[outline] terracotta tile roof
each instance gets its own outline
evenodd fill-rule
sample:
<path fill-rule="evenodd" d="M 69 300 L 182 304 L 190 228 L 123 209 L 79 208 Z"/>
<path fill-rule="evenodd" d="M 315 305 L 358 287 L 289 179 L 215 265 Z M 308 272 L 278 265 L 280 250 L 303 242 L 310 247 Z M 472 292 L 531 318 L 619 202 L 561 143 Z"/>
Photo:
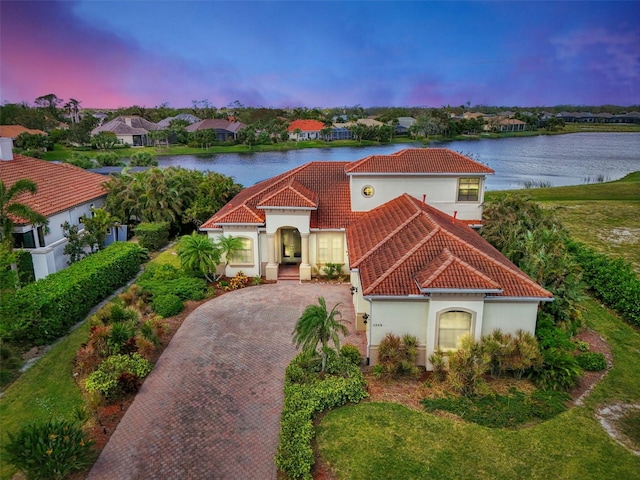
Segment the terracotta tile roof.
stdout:
<path fill-rule="evenodd" d="M 38 188 L 37 193 L 33 195 L 26 193 L 19 196 L 16 200 L 29 206 L 36 211 L 47 217 L 95 199 L 105 196 L 107 192 L 103 185 L 106 180 L 104 176 L 86 171 L 77 167 L 67 164 L 58 164 L 17 154 L 13 154 L 13 160 L 5 161 L 0 161 L 0 178 L 7 188 L 20 179 L 29 179 L 35 182 Z"/>
<path fill-rule="evenodd" d="M 463 222 L 456 220 L 440 211 L 405 194 L 369 212 L 364 213 L 347 227 L 347 241 L 351 268 L 358 268 L 364 295 L 382 295 L 401 296 L 422 294 L 421 290 L 458 290 L 463 289 L 488 291 L 488 296 L 550 298 L 551 294 L 535 283 L 499 252 Z"/>
<path fill-rule="evenodd" d="M 387 155 L 372 155 L 347 165 L 346 171 L 347 175 L 372 173 L 377 174 L 389 173 L 404 174 L 418 174 L 422 173 L 433 174 L 493 174 L 494 170 L 480 163 L 451 150 L 440 148 L 420 148 L 418 149 L 406 149 Z"/>
<path fill-rule="evenodd" d="M 324 123 L 317 120 L 295 120 L 289 124 L 288 130 L 290 133 L 299 128 L 302 132 L 309 131 L 319 131 L 325 128 Z"/>
<path fill-rule="evenodd" d="M 41 130 L 35 129 L 30 129 L 25 127 L 21 125 L 0 125 L 0 137 L 16 139 L 20 134 L 25 133 L 47 135 L 47 133 Z"/>
<path fill-rule="evenodd" d="M 257 204 L 257 208 L 275 207 L 296 208 L 317 209 L 318 205 L 318 194 L 309 189 L 293 178 L 290 178 L 289 182 L 280 189 L 265 197 Z"/>
<path fill-rule="evenodd" d="M 218 212 L 199 228 L 204 229 L 219 228 L 222 224 L 241 223 L 237 221 L 240 217 L 240 206 L 245 212 L 241 214 L 252 220 L 248 222 L 252 224 L 265 222 L 265 207 L 281 207 L 285 206 L 311 208 L 318 208 L 311 211 L 310 228 L 329 229 L 343 229 L 360 214 L 351 211 L 349 187 L 349 179 L 344 173 L 346 162 L 310 162 L 294 169 L 251 186 L 244 189 Z"/>

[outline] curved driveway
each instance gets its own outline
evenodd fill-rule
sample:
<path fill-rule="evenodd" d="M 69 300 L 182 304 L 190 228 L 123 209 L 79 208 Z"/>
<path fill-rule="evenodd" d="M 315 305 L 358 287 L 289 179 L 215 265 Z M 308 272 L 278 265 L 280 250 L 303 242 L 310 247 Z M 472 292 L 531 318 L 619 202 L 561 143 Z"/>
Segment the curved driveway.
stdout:
<path fill-rule="evenodd" d="M 297 282 L 282 281 L 277 283 L 248 288 L 228 293 L 205 303 L 187 317 L 148 377 L 88 476 L 90 480 L 165 479 L 234 479 L 269 480 L 277 477 L 273 459 L 277 448 L 280 416 L 283 402 L 284 369 L 296 353 L 291 335 L 296 321 L 306 306 L 317 302 L 318 296 L 324 296 L 329 308 L 341 301 L 339 309 L 352 329 L 354 315 L 348 284 L 301 284 Z"/>

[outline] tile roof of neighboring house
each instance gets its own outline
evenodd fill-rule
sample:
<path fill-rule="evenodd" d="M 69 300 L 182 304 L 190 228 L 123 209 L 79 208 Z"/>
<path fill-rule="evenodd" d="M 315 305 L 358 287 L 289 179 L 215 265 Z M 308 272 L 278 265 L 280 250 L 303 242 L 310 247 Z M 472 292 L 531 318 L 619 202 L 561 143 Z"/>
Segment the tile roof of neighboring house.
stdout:
<path fill-rule="evenodd" d="M 239 122 L 234 122 L 224 119 L 205 119 L 194 123 L 186 127 L 186 131 L 191 132 L 200 131 L 198 130 L 217 129 L 226 130 L 235 133 L 241 129 L 247 126 Z"/>
<path fill-rule="evenodd" d="M 201 119 L 191 114 L 186 113 L 182 113 L 175 116 L 168 117 L 158 122 L 158 126 L 162 128 L 168 128 L 171 122 L 175 120 L 182 120 L 192 124 L 200 121 Z"/>
<path fill-rule="evenodd" d="M 494 170 L 480 163 L 451 150 L 440 148 L 421 148 L 419 149 L 406 149 L 387 155 L 372 155 L 355 162 L 350 163 L 345 170 L 347 175 L 356 174 L 453 174 L 493 174 Z"/>
<path fill-rule="evenodd" d="M 149 133 L 149 131 L 159 130 L 161 128 L 156 124 L 138 116 L 119 116 L 104 124 L 93 129 L 91 133 L 93 135 L 105 131 L 114 133 L 117 135 L 144 135 Z"/>
<path fill-rule="evenodd" d="M 14 139 L 23 133 L 46 135 L 48 134 L 42 130 L 34 129 L 30 129 L 20 125 L 0 125 L 0 137 L 5 137 Z"/>
<path fill-rule="evenodd" d="M 317 120 L 308 119 L 310 120 L 297 119 L 290 123 L 288 130 L 291 134 L 294 130 L 299 129 L 303 132 L 310 131 L 319 131 L 325 128 L 324 123 Z"/>
<path fill-rule="evenodd" d="M 364 213 L 347 227 L 347 242 L 351 267 L 359 270 L 364 295 L 379 295 L 402 296 L 439 292 L 467 290 L 499 297 L 551 298 L 551 294 L 538 285 L 487 242 L 463 223 L 426 204 L 420 202 L 407 193 L 371 211 Z"/>
<path fill-rule="evenodd" d="M 8 188 L 20 179 L 29 179 L 35 182 L 37 186 L 37 192 L 34 196 L 27 192 L 19 196 L 16 201 L 26 204 L 39 213 L 48 217 L 52 215 L 106 195 L 107 192 L 103 185 L 106 180 L 104 176 L 86 171 L 80 168 L 64 163 L 54 163 L 17 154 L 13 154 L 14 160 L 0 161 L 0 178 Z"/>
<path fill-rule="evenodd" d="M 500 125 L 526 125 L 526 122 L 517 119 L 507 118 L 503 118 L 498 121 L 499 126 Z"/>
<path fill-rule="evenodd" d="M 294 169 L 246 188 L 243 190 L 210 219 L 202 225 L 201 229 L 219 228 L 223 224 L 247 223 L 252 224 L 263 224 L 265 220 L 265 208 L 287 206 L 309 208 L 318 208 L 311 211 L 310 228 L 337 229 L 344 228 L 360 214 L 351 211 L 349 180 L 343 171 L 348 162 L 310 162 Z M 292 203 L 280 206 L 285 200 Z"/>

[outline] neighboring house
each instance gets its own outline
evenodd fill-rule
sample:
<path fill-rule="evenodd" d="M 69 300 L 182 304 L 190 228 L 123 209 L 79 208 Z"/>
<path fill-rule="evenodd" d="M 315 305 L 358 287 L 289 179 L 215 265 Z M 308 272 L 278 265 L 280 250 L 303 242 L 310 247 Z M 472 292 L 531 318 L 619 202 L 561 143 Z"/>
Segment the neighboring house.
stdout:
<path fill-rule="evenodd" d="M 111 132 L 115 134 L 121 144 L 132 146 L 146 146 L 154 144 L 148 137 L 150 131 L 162 130 L 157 124 L 138 116 L 120 116 L 92 130 L 91 135 L 93 136 L 101 132 Z"/>
<path fill-rule="evenodd" d="M 20 125 L 0 125 L 0 137 L 5 138 L 10 138 L 14 141 L 21 133 L 37 134 L 46 136 L 48 134 L 41 130 L 35 129 L 31 129 L 24 127 Z"/>
<path fill-rule="evenodd" d="M 523 329 L 534 333 L 538 302 L 551 300 L 551 294 L 537 285 L 468 226 L 481 224 L 485 178 L 494 170 L 448 149 L 404 149 L 391 155 L 373 155 L 354 162 L 311 162 L 243 190 L 200 228 L 213 239 L 225 234 L 242 238 L 245 247 L 229 259 L 225 274 L 232 276 L 241 270 L 249 276 L 265 275 L 268 280 L 277 279 L 280 264 L 299 264 L 299 280 L 308 280 L 327 263 L 342 263 L 344 272 L 350 272 L 357 328 L 367 332 L 367 358 L 376 364 L 379 341 L 388 333 L 416 335 L 420 340 L 419 363 L 430 368 L 427 358 L 438 346 L 446 350 L 453 348 L 458 337 L 467 332 L 478 338 L 500 327 L 505 333 Z"/>
<path fill-rule="evenodd" d="M 186 132 L 194 132 L 204 130 L 215 130 L 217 140 L 224 141 L 237 139 L 239 131 L 247 127 L 246 125 L 240 122 L 223 119 L 206 119 L 194 123 L 186 127 Z"/>
<path fill-rule="evenodd" d="M 0 178 L 8 188 L 20 179 L 29 179 L 37 184 L 37 192 L 34 196 L 26 192 L 15 200 L 25 204 L 48 218 L 49 233 L 42 227 L 37 227 L 15 218 L 17 224 L 14 230 L 14 247 L 24 249 L 30 252 L 32 257 L 35 277 L 39 279 L 67 267 L 68 258 L 63 252 L 67 240 L 63 234 L 62 224 L 66 221 L 73 225 L 81 225 L 82 218 L 92 216 L 91 207 L 99 208 L 104 205 L 107 193 L 104 187 L 105 177 L 65 163 L 54 163 L 17 154 L 13 154 L 11 140 L 3 138 L 0 141 Z"/>
<path fill-rule="evenodd" d="M 201 121 L 201 119 L 191 114 L 186 113 L 182 113 L 175 116 L 168 117 L 158 122 L 158 126 L 162 129 L 165 129 L 169 127 L 171 122 L 175 120 L 180 120 L 188 122 L 189 124 L 193 124 L 197 122 Z"/>
<path fill-rule="evenodd" d="M 406 135 L 409 133 L 409 129 L 416 123 L 416 119 L 412 117 L 398 117 L 397 121 L 396 130 L 396 135 Z"/>
<path fill-rule="evenodd" d="M 316 140 L 322 138 L 321 131 L 325 128 L 325 124 L 321 121 L 310 119 L 298 119 L 291 122 L 288 128 L 289 135 L 289 139 L 298 141 L 307 140 Z"/>

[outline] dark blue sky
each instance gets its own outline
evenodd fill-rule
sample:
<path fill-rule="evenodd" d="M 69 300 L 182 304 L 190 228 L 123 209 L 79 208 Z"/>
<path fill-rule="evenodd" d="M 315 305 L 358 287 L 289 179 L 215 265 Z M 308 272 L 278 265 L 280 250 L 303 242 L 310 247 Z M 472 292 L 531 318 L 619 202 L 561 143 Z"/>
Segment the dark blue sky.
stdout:
<path fill-rule="evenodd" d="M 502 2 L 397 1 L 393 2 L 239 1 L 1 1 L 0 6 L 0 100 L 4 102 L 33 101 L 36 97 L 53 92 L 63 99 L 76 98 L 86 107 L 153 106 L 166 102 L 172 107 L 191 106 L 193 100 L 206 99 L 219 108 L 237 100 L 246 105 L 274 107 L 393 106 L 491 105 L 522 106 L 640 104 L 640 1 Z"/>

